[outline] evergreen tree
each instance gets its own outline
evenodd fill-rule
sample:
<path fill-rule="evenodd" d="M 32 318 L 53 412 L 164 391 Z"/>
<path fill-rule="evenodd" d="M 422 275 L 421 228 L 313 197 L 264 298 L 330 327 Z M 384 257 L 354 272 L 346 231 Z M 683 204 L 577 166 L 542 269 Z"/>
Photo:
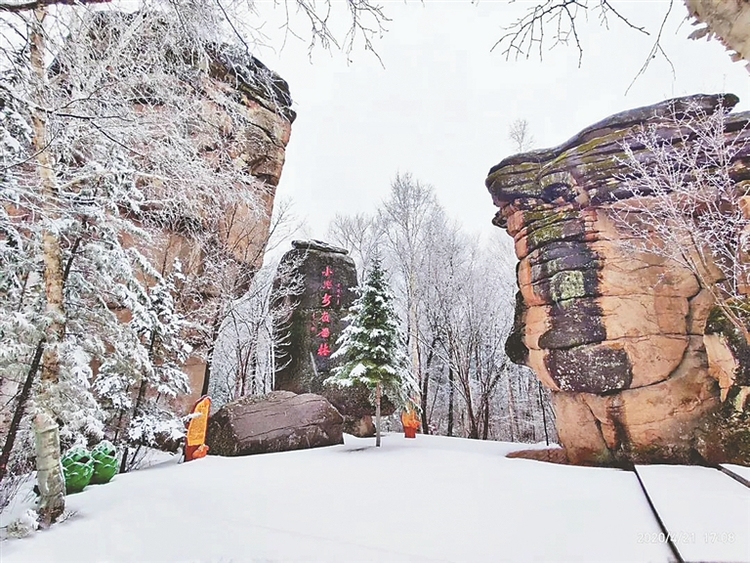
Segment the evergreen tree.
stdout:
<path fill-rule="evenodd" d="M 380 446 L 380 403 L 383 392 L 396 404 L 403 404 L 416 393 L 418 387 L 408 368 L 408 362 L 393 303 L 393 298 L 379 259 L 375 258 L 358 297 L 350 309 L 350 313 L 344 320 L 349 323 L 336 342 L 338 349 L 331 355 L 331 359 L 340 359 L 343 363 L 332 370 L 332 375 L 325 383 L 348 387 L 362 382 L 374 392 L 376 411 L 376 446 Z"/>

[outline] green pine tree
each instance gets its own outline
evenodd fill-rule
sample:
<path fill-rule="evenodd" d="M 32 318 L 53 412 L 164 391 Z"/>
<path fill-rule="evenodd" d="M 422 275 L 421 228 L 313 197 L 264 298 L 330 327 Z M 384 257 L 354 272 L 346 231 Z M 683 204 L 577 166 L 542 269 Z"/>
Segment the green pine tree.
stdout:
<path fill-rule="evenodd" d="M 393 300 L 380 260 L 376 258 L 360 291 L 360 295 L 349 309 L 349 314 L 344 320 L 349 323 L 337 340 L 338 348 L 330 358 L 342 361 L 340 366 L 333 369 L 332 374 L 324 383 L 348 387 L 362 382 L 374 393 L 376 412 L 376 446 L 380 446 L 381 411 L 380 404 L 383 392 L 396 404 L 402 404 L 414 396 L 418 388 L 408 368 L 408 361 L 399 328 L 398 319 L 392 304 Z"/>

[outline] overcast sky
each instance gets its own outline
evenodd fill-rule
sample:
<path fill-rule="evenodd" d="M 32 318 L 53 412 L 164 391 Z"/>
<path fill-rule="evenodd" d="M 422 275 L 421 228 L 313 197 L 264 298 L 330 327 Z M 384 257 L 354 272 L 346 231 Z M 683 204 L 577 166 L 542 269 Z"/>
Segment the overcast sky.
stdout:
<path fill-rule="evenodd" d="M 515 151 L 507 136 L 510 123 L 519 118 L 528 119 L 537 149 L 560 144 L 584 127 L 617 112 L 682 95 L 728 91 L 740 96 L 740 109 L 750 108 L 750 77 L 743 63 L 733 63 L 718 41 L 694 41 L 686 39 L 693 28 L 684 20 L 685 6 L 677 0 L 661 41 L 675 68 L 675 76 L 666 62 L 657 58 L 626 95 L 626 91 L 646 59 L 669 2 L 656 1 L 620 2 L 615 5 L 653 33 L 648 38 L 611 19 L 609 31 L 600 27 L 594 16 L 580 26 L 584 52 L 580 69 L 576 48 L 563 46 L 527 60 L 507 62 L 499 51 L 489 51 L 502 32 L 529 3 L 520 2 L 510 7 L 506 1 L 482 1 L 473 6 L 468 0 L 412 2 L 384 1 L 388 32 L 374 44 L 385 68 L 369 52 L 355 51 L 350 65 L 343 55 L 317 50 L 310 61 L 304 42 L 290 39 L 282 51 L 260 50 L 260 59 L 289 82 L 297 115 L 277 196 L 293 200 L 296 213 L 307 220 L 306 236 L 324 238 L 328 223 L 335 213 L 367 212 L 387 196 L 391 179 L 402 170 L 433 186 L 446 210 L 470 231 L 489 232 L 495 210 L 483 182 L 490 167 Z M 271 26 L 264 28 L 272 45 L 280 46 L 280 33 Z M 343 4 L 334 0 L 334 6 L 343 9 Z"/>

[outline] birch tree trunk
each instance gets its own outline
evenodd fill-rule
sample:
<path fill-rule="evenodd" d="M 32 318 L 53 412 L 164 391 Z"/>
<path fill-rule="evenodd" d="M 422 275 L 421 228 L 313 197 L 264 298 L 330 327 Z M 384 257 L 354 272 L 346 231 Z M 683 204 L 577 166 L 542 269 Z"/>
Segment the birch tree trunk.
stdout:
<path fill-rule="evenodd" d="M 34 425 L 37 465 L 37 478 L 40 495 L 40 503 L 39 507 L 40 525 L 44 528 L 48 527 L 53 522 L 63 513 L 65 506 L 65 488 L 60 455 L 59 431 L 56 421 L 46 412 L 41 412 L 34 417 Z"/>
<path fill-rule="evenodd" d="M 409 289 L 408 321 L 407 325 L 409 350 L 410 358 L 416 381 L 418 381 L 420 386 L 421 394 L 420 404 L 421 408 L 422 430 L 424 434 L 430 434 L 429 430 L 427 414 L 427 409 L 429 385 L 429 380 L 427 375 L 422 373 L 419 349 L 419 335 L 418 316 L 415 285 L 416 285 L 412 277 L 409 282 Z"/>
<path fill-rule="evenodd" d="M 549 446 L 549 437 L 547 429 L 547 424 L 545 408 L 543 399 L 543 395 L 542 384 L 538 380 L 538 387 L 540 408 L 542 413 L 542 416 L 544 432 L 546 445 Z"/>
<path fill-rule="evenodd" d="M 448 394 L 449 392 L 448 403 L 448 419 L 447 436 L 453 436 L 454 424 L 454 374 L 452 366 L 449 365 L 448 370 L 448 383 L 449 387 Z"/>
<path fill-rule="evenodd" d="M 507 384 L 508 398 L 509 426 L 510 438 L 510 442 L 515 442 L 517 433 L 515 432 L 516 418 L 515 405 L 515 401 L 512 384 L 509 373 L 506 379 Z"/>
<path fill-rule="evenodd" d="M 382 392 L 380 383 L 377 383 L 376 390 L 376 447 L 381 447 L 381 396 Z"/>
<path fill-rule="evenodd" d="M 59 238 L 48 223 L 42 233 L 46 312 L 49 321 L 44 333 L 46 342 L 41 362 L 41 385 L 37 400 L 40 411 L 35 418 L 34 428 L 37 447 L 37 465 L 40 494 L 40 516 L 43 524 L 49 525 L 64 511 L 64 482 L 60 462 L 60 447 L 58 430 L 53 414 L 49 412 L 49 406 L 59 380 L 59 347 L 65 332 L 65 318 L 63 288 L 63 267 Z M 46 222 L 54 221 L 56 194 L 53 161 L 48 150 L 47 117 L 44 107 L 47 76 L 44 60 L 46 45 L 43 24 L 47 9 L 43 7 L 34 11 L 30 28 L 30 65 L 36 81 L 35 103 L 30 107 L 33 127 L 33 145 L 37 155 L 37 166 L 42 197 L 47 213 Z"/>

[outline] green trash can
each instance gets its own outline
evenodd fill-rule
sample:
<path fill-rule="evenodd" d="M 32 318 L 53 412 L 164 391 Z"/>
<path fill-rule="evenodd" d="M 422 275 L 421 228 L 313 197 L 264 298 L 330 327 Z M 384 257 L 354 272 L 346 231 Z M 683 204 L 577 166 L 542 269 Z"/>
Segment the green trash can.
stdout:
<path fill-rule="evenodd" d="M 118 473 L 119 465 L 115 446 L 107 440 L 103 440 L 91 450 L 91 456 L 93 460 L 93 474 L 90 481 L 91 484 L 103 484 L 108 482 Z"/>
<path fill-rule="evenodd" d="M 89 483 L 94 471 L 94 464 L 90 453 L 84 446 L 75 446 L 63 455 L 61 459 L 66 488 L 66 494 L 70 494 L 79 492 L 85 488 Z"/>

